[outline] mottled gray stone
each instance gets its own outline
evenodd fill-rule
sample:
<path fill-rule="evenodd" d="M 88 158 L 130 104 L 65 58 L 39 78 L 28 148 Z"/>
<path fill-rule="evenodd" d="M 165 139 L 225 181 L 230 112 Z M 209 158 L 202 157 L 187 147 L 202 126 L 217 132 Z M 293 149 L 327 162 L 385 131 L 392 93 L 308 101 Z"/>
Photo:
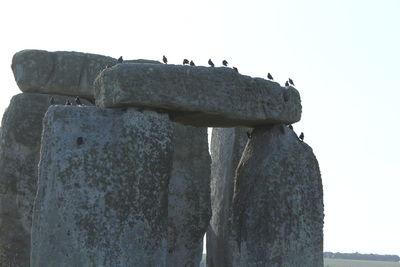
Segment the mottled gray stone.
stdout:
<path fill-rule="evenodd" d="M 258 128 L 254 131 L 244 151 L 237 170 L 233 202 L 233 236 L 234 240 L 233 253 L 233 267 L 242 266 L 250 267 L 261 266 L 296 266 L 323 267 L 323 197 L 321 177 L 318 163 L 311 148 L 306 144 L 298 140 L 296 134 L 290 129 L 280 125 L 276 125 L 272 127 Z"/>
<path fill-rule="evenodd" d="M 263 125 L 280 122 L 288 124 L 299 121 L 301 116 L 301 109 L 300 96 L 297 90 L 292 87 L 283 88 L 278 83 L 257 78 L 241 75 L 229 68 L 224 67 L 216 68 L 184 66 L 180 65 L 150 64 L 120 64 L 101 72 L 94 82 L 96 105 L 104 107 L 138 106 L 166 110 L 170 113 L 173 120 L 184 124 L 200 127 L 222 127 Z"/>
<path fill-rule="evenodd" d="M 134 109 L 103 109 L 92 107 L 56 107 L 49 108 L 44 120 L 39 168 L 38 191 L 34 206 L 32 232 L 31 267 L 52 266 L 130 266 L 151 267 L 166 266 L 167 242 L 168 183 L 171 172 L 173 152 L 172 139 L 173 129 L 167 115 L 149 111 L 139 112 Z"/>
<path fill-rule="evenodd" d="M 63 95 L 80 96 L 94 101 L 93 81 L 100 72 L 109 65 L 111 66 L 116 64 L 117 60 L 111 57 L 101 55 L 76 52 L 59 51 L 55 52 L 50 52 L 42 50 L 22 50 L 14 55 L 12 62 L 12 68 L 15 79 L 20 89 L 24 92 L 58 94 Z M 141 60 L 130 60 L 126 62 L 149 63 L 157 63 L 157 61 L 147 60 L 139 59 Z"/>
<path fill-rule="evenodd" d="M 22 93 L 17 95 L 12 98 L 9 106 L 6 110 L 2 122 L 2 128 L 0 138 L 0 256 L 0 266 L 29 266 L 31 223 L 32 210 L 34 197 L 36 193 L 37 171 L 37 166 L 39 159 L 39 155 L 42 126 L 42 119 L 50 104 L 50 98 L 53 97 L 56 104 L 66 103 L 67 96 Z M 88 102 L 82 99 L 82 103 L 89 104 Z"/>
<path fill-rule="evenodd" d="M 207 267 L 232 267 L 231 234 L 231 217 L 235 172 L 248 138 L 246 132 L 252 130 L 244 128 L 213 128 L 210 148 L 212 161 L 211 168 L 211 194 L 212 216 L 207 233 Z"/>
<path fill-rule="evenodd" d="M 208 149 L 208 143 L 207 128 L 197 128 L 175 124 L 173 141 L 174 147 L 173 167 L 169 187 L 168 224 L 168 247 L 167 266 L 172 267 L 198 267 L 202 258 L 203 248 L 203 238 L 207 228 L 211 216 L 210 191 L 210 167 L 211 161 Z"/>

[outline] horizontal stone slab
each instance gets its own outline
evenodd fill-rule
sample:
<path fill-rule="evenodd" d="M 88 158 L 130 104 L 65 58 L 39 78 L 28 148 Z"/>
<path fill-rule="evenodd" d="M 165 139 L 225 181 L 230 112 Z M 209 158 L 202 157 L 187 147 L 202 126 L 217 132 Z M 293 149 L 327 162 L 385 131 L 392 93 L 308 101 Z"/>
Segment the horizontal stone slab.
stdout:
<path fill-rule="evenodd" d="M 109 65 L 116 65 L 117 59 L 110 57 L 101 55 L 76 52 L 59 51 L 55 52 L 50 52 L 42 50 L 22 50 L 14 55 L 12 62 L 12 68 L 15 79 L 19 87 L 23 92 L 38 93 L 57 94 L 83 97 L 93 100 L 93 81 L 101 71 Z M 146 63 L 157 63 L 157 61 L 145 60 L 130 60 L 125 62 Z"/>
<path fill-rule="evenodd" d="M 174 121 L 189 125 L 200 127 L 211 127 L 255 126 L 276 123 L 283 123 L 290 124 L 300 120 L 302 111 L 300 96 L 297 90 L 292 87 L 281 87 L 278 83 L 259 78 L 254 78 L 240 74 L 232 69 L 224 67 L 217 68 L 203 67 L 194 67 L 177 65 L 135 64 L 120 64 L 105 70 L 94 81 L 96 105 L 102 107 L 114 107 L 135 106 L 158 109 L 163 109 L 168 112 Z"/>

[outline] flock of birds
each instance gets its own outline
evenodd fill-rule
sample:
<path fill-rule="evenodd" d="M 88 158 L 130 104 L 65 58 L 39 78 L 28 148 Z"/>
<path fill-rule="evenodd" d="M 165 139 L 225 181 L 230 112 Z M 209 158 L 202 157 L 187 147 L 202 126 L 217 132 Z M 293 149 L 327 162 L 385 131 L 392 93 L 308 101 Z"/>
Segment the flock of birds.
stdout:
<path fill-rule="evenodd" d="M 196 66 L 193 60 L 184 59 L 183 61 L 183 65 L 185 65 Z M 287 87 L 291 85 L 294 86 L 294 82 L 291 78 L 287 78 L 289 79 L 285 82 L 285 86 Z M 75 96 L 75 103 L 80 106 L 83 105 L 80 100 L 79 96 Z M 302 131 L 301 134 L 298 136 L 299 140 L 303 142 L 304 138 L 304 134 Z M 117 60 L 117 64 L 119 64 L 123 63 L 123 58 L 121 55 Z M 168 60 L 164 54 L 162 59 L 164 64 L 168 64 Z M 211 59 L 210 60 L 209 58 L 208 63 L 211 67 L 215 67 L 215 65 Z M 228 66 L 228 64 L 227 60 L 222 60 L 222 65 L 226 67 Z M 274 80 L 272 75 L 269 72 L 266 77 L 270 80 Z M 55 104 L 55 100 L 52 96 L 50 100 L 50 105 L 54 105 Z M 72 105 L 72 104 L 68 98 L 65 104 L 66 105 Z M 251 133 L 247 131 L 247 136 L 250 140 L 251 138 Z M 231 68 L 237 72 L 238 72 L 238 70 L 235 66 Z M 293 130 L 293 126 L 291 124 L 287 126 L 292 130 Z M 281 127 L 281 131 L 284 133 L 285 129 Z M 112 66 L 108 65 L 107 65 L 106 69 Z"/>
<path fill-rule="evenodd" d="M 182 63 L 183 65 L 196 66 L 193 60 L 189 60 L 185 58 Z M 287 78 L 289 79 L 285 82 L 285 86 L 287 87 L 290 86 L 295 86 L 293 81 L 291 78 Z M 168 64 L 168 60 L 166 56 L 164 54 L 162 60 L 164 64 Z M 215 67 L 215 65 L 211 59 L 208 60 L 208 65 L 211 67 Z M 123 63 L 123 58 L 121 55 L 117 60 L 117 64 L 119 64 Z M 273 76 L 269 73 L 268 72 L 267 77 L 268 79 L 272 81 L 274 80 Z M 227 60 L 223 60 L 222 63 L 222 64 L 224 67 L 228 67 L 228 64 Z M 232 69 L 236 71 L 238 74 L 238 70 L 237 68 L 233 66 Z M 107 65 L 107 68 L 113 67 L 111 65 Z"/>
<path fill-rule="evenodd" d="M 83 105 L 80 100 L 79 96 L 76 96 L 75 99 L 75 104 L 79 106 L 83 106 Z M 49 103 L 50 101 L 50 105 L 54 105 L 56 104 L 55 101 L 54 97 L 51 97 Z M 72 104 L 68 98 L 65 103 L 65 105 L 72 105 Z"/>

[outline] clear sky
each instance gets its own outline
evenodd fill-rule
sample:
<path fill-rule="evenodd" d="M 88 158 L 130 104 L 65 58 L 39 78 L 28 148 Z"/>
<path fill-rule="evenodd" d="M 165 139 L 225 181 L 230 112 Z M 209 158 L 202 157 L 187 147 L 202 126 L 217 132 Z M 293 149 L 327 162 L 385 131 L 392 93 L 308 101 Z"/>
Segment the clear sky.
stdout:
<path fill-rule="evenodd" d="M 23 49 L 63 50 L 96 53 L 116 57 L 122 56 L 126 59 L 144 58 L 161 60 L 164 53 L 171 63 L 181 64 L 183 58 L 193 59 L 196 64 L 205 65 L 210 57 L 216 64 L 225 59 L 242 73 L 250 76 L 263 77 L 269 72 L 282 84 L 288 77 L 292 77 L 302 97 L 303 111 L 301 122 L 294 125 L 296 131 L 305 133 L 305 141 L 312 146 L 320 164 L 324 188 L 325 214 L 325 232 L 324 251 L 393 254 L 400 255 L 400 119 L 400 51 L 400 0 L 302 0 L 195 1 L 191 0 L 149 1 L 75 1 L 34 1 L 8 0 L 0 2 L 0 96 L 0 113 L 6 108 L 12 95 L 19 93 L 10 68 L 13 53 Z"/>

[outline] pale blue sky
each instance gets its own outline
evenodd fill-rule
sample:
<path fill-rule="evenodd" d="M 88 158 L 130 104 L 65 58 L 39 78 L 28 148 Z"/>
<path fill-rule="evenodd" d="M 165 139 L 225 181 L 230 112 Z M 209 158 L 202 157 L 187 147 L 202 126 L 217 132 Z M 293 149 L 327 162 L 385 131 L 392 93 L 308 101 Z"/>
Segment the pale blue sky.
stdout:
<path fill-rule="evenodd" d="M 1 44 L 0 57 L 0 112 L 4 111 L 12 95 L 19 93 L 10 68 L 12 55 L 21 49 L 70 50 L 103 54 L 115 57 L 122 55 L 127 59 L 144 58 L 161 60 L 162 54 L 166 55 L 171 63 L 180 64 L 183 58 L 193 59 L 197 64 L 206 65 L 208 57 L 218 63 L 225 59 L 242 73 L 250 76 L 265 77 L 269 71 L 282 84 L 288 76 L 292 77 L 302 97 L 303 111 L 302 121 L 294 126 L 296 131 L 305 133 L 305 141 L 312 146 L 320 163 L 325 195 L 325 251 L 400 254 L 400 160 L 400 128 L 398 124 L 400 113 L 400 66 L 400 1 L 394 0 L 367 1 L 355 0 L 343 0 L 329 1 L 322 0 L 230 1 L 75 1 L 18 1 L 0 1 Z"/>

